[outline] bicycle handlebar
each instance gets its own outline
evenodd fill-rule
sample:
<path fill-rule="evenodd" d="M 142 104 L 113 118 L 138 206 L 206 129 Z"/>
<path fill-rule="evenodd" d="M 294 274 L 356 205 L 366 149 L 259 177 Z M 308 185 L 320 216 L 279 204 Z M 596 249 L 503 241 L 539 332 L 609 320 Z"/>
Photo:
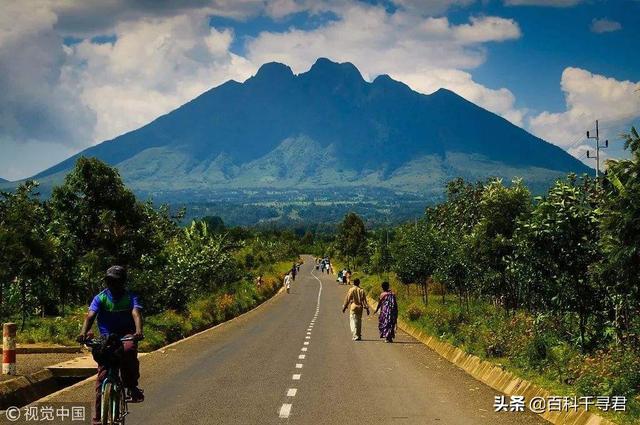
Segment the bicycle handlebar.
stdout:
<path fill-rule="evenodd" d="M 97 338 L 93 338 L 91 339 L 86 339 L 86 340 L 82 342 L 82 344 L 88 347 L 92 347 L 101 345 L 103 341 L 101 339 Z M 143 339 L 144 338 L 136 338 L 133 336 L 126 336 L 119 339 L 123 342 L 130 341 L 139 341 Z"/>

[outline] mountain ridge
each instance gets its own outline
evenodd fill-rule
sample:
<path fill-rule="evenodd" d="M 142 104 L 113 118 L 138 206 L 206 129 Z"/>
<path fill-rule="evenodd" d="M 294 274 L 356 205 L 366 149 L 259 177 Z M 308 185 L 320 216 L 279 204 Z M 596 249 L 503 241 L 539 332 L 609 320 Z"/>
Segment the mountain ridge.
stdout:
<path fill-rule="evenodd" d="M 379 75 L 371 82 L 365 81 L 357 68 L 351 63 L 337 63 L 320 57 L 309 70 L 296 75 L 286 64 L 271 61 L 261 66 L 256 74 L 242 83 L 231 80 L 205 92 L 185 104 L 139 128 L 92 147 L 34 176 L 45 183 L 60 180 L 79 156 L 95 156 L 120 169 L 125 182 L 136 190 L 152 193 L 188 190 L 285 189 L 289 188 L 369 186 L 429 195 L 441 191 L 446 180 L 461 175 L 483 178 L 493 175 L 507 179 L 520 176 L 535 184 L 549 183 L 556 177 L 571 171 L 581 173 L 590 169 L 558 147 L 532 135 L 501 117 L 487 111 L 447 89 L 440 89 L 429 95 L 418 93 L 387 75 Z M 300 165 L 298 161 L 309 161 L 308 166 Z"/>

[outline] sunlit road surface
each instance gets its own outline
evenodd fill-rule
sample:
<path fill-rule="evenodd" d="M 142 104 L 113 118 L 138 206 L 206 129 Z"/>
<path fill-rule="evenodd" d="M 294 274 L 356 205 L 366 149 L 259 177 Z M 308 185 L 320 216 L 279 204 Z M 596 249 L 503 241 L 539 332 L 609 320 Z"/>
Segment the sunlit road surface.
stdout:
<path fill-rule="evenodd" d="M 395 343 L 389 345 L 377 337 L 377 316 L 363 316 L 363 341 L 355 342 L 351 340 L 347 313 L 341 314 L 342 298 L 349 287 L 338 285 L 334 278 L 314 270 L 313 260 L 308 257 L 289 294 L 282 293 L 254 311 L 166 350 L 148 355 L 141 359 L 142 378 L 141 385 L 145 390 L 146 402 L 131 406 L 127 424 L 163 425 L 168 424 L 402 424 L 546 424 L 544 420 L 530 413 L 494 412 L 493 403 L 497 392 L 477 381 L 401 331 Z M 54 397 L 53 401 L 89 401 L 93 396 L 93 383 Z"/>

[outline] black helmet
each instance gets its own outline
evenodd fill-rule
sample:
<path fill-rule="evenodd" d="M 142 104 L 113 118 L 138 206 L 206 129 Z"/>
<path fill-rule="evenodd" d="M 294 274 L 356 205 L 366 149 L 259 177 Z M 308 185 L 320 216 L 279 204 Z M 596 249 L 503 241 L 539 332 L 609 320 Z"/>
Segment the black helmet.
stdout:
<path fill-rule="evenodd" d="M 123 281 L 124 282 L 127 278 L 127 274 L 126 269 L 122 266 L 116 265 L 109 267 L 109 268 L 106 273 L 106 277 L 115 280 Z"/>

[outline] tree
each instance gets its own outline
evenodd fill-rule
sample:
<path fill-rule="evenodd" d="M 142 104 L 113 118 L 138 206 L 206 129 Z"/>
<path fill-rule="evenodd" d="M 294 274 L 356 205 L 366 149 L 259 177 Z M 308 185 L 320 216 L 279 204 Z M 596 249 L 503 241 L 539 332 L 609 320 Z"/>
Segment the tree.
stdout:
<path fill-rule="evenodd" d="M 394 266 L 393 269 L 402 283 L 405 284 L 416 283 L 420 285 L 424 303 L 428 303 L 428 280 L 434 273 L 440 256 L 435 233 L 433 228 L 427 224 L 423 219 L 413 224 L 408 224 L 399 229 L 397 237 L 393 249 Z"/>
<path fill-rule="evenodd" d="M 509 310 L 519 307 L 518 280 L 509 280 L 506 271 L 507 264 L 505 260 L 512 254 L 513 250 L 512 236 L 517 226 L 518 220 L 529 214 L 532 206 L 530 193 L 521 180 L 514 180 L 510 187 L 505 187 L 499 179 L 489 181 L 484 187 L 479 201 L 479 219 L 468 238 L 470 245 L 469 253 L 479 272 L 477 276 L 484 291 L 495 299 L 501 301 Z"/>
<path fill-rule="evenodd" d="M 386 228 L 381 228 L 376 231 L 369 237 L 368 246 L 368 258 L 369 256 L 368 268 L 370 272 L 379 274 L 388 273 L 391 269 L 393 260 L 391 252 L 391 245 L 394 239 L 394 233 L 392 229 Z"/>
<path fill-rule="evenodd" d="M 138 266 L 143 255 L 159 251 L 166 241 L 152 236 L 159 229 L 152 226 L 149 219 L 156 216 L 149 210 L 150 206 L 138 202 L 132 192 L 125 187 L 116 169 L 94 158 L 80 157 L 76 163 L 75 167 L 65 178 L 64 184 L 54 189 L 50 203 L 52 214 L 52 229 L 59 239 L 59 245 L 73 251 L 67 253 L 67 258 L 74 258 L 76 262 L 75 267 L 65 266 L 76 270 L 76 280 L 88 285 L 83 290 L 85 300 L 102 287 L 103 273 L 111 264 L 119 264 L 130 267 Z"/>
<path fill-rule="evenodd" d="M 226 228 L 225 224 L 221 217 L 217 216 L 206 216 L 201 219 L 207 224 L 207 226 L 210 232 L 214 233 L 218 233 L 220 234 L 225 232 Z"/>
<path fill-rule="evenodd" d="M 302 237 L 300 241 L 300 244 L 305 247 L 311 247 L 314 243 L 314 236 L 312 232 L 308 231 L 306 231 Z"/>
<path fill-rule="evenodd" d="M 602 242 L 605 258 L 602 267 L 601 277 L 608 285 L 607 297 L 619 338 L 623 339 L 629 330 L 634 317 L 638 317 L 640 310 L 640 136 L 634 127 L 625 136 L 625 146 L 631 153 L 631 159 L 607 161 L 607 172 L 603 182 L 604 198 L 599 212 L 601 220 Z"/>
<path fill-rule="evenodd" d="M 13 284 L 18 286 L 20 305 L 19 310 L 21 314 L 23 328 L 27 316 L 37 307 L 44 311 L 50 305 L 51 297 L 50 279 L 47 278 L 51 263 L 53 247 L 52 241 L 47 232 L 47 224 L 49 220 L 44 206 L 39 199 L 39 195 L 36 191 L 38 184 L 32 181 L 28 181 L 18 187 L 15 193 L 2 193 L 2 199 L 0 203 L 0 310 L 3 314 L 12 312 L 11 306 L 3 306 L 3 296 L 6 286 Z"/>
<path fill-rule="evenodd" d="M 570 175 L 567 179 L 557 181 L 544 198 L 539 199 L 529 219 L 521 222 L 515 237 L 517 242 L 511 270 L 526 272 L 515 276 L 515 278 L 529 281 L 540 305 L 559 314 L 575 314 L 578 319 L 580 342 L 584 352 L 586 349 L 586 330 L 589 319 L 599 311 L 601 297 L 598 283 L 591 272 L 592 265 L 602 259 L 598 241 L 599 230 L 596 209 L 598 197 L 598 190 L 595 181 L 585 176 L 579 185 L 575 176 Z M 536 274 L 530 275 L 531 270 Z"/>
<path fill-rule="evenodd" d="M 367 233 L 364 222 L 356 213 L 350 212 L 344 218 L 339 226 L 336 240 L 338 253 L 345 258 L 350 269 L 355 269 L 356 265 L 362 263 L 366 255 L 367 239 Z"/>

